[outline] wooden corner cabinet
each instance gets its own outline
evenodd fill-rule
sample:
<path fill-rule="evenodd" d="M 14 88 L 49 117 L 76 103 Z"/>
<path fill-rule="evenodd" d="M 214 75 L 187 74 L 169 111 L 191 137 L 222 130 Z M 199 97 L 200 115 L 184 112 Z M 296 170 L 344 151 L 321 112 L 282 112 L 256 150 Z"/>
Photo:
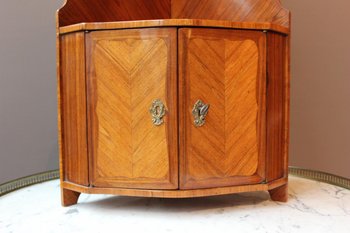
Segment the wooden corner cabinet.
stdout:
<path fill-rule="evenodd" d="M 289 121 L 290 39 L 290 12 L 282 7 L 278 0 L 105 0 L 67 0 L 65 4 L 57 13 L 57 47 L 60 159 L 62 206 L 76 204 L 80 193 L 172 198 L 194 197 L 269 190 L 272 200 L 287 202 Z"/>

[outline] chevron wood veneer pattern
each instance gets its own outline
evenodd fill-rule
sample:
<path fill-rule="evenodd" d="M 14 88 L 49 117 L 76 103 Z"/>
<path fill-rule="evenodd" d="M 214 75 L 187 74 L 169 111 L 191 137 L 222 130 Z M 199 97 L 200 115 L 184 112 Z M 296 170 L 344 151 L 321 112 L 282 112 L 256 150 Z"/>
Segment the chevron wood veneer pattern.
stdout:
<path fill-rule="evenodd" d="M 265 33 L 261 32 L 203 29 L 180 29 L 180 79 L 185 87 L 179 103 L 183 105 L 183 122 L 180 127 L 186 129 L 184 133 L 186 139 L 181 141 L 184 145 L 184 150 L 181 154 L 181 188 L 200 188 L 226 186 L 230 185 L 258 183 L 264 179 L 264 161 L 265 157 L 264 146 L 265 131 L 263 122 L 265 117 L 264 100 L 265 89 L 264 84 L 265 77 L 264 54 L 266 39 Z M 199 99 L 210 105 L 205 125 L 201 127 L 194 127 L 191 111 L 194 104 Z"/>
<path fill-rule="evenodd" d="M 76 204 L 80 193 L 88 193 L 171 198 L 184 198 L 256 191 L 270 191 L 271 200 L 286 201 L 288 196 L 288 172 L 290 56 L 290 12 L 281 6 L 281 0 L 103 0 L 103 4 L 95 0 L 65 0 L 64 6 L 57 11 L 57 62 L 59 138 L 62 205 L 66 206 Z M 164 123 L 159 126 L 154 125 L 149 110 L 155 99 L 160 99 L 167 108 Z M 206 115 L 205 125 L 195 126 L 192 110 L 198 99 L 209 105 L 197 111 Z"/>
<path fill-rule="evenodd" d="M 269 22 L 287 27 L 289 26 L 289 11 L 283 8 L 279 0 L 265 0 L 263 1 L 251 0 L 191 0 L 172 0 L 172 18 L 179 18 L 204 19 L 227 20 L 238 22 Z"/>
<path fill-rule="evenodd" d="M 176 92 L 176 86 L 172 82 L 176 81 L 176 76 L 174 62 L 176 50 L 176 29 L 151 29 L 141 30 L 145 35 L 140 37 L 140 30 L 131 30 L 96 32 L 90 32 L 88 42 L 92 44 L 88 63 L 89 83 L 90 122 L 92 132 L 90 142 L 92 148 L 90 156 L 92 163 L 92 184 L 97 187 L 106 187 L 161 188 L 177 188 L 177 146 L 177 138 L 167 135 L 176 129 Z M 156 99 L 160 99 L 168 109 L 165 118 L 165 123 L 160 126 L 153 125 L 149 111 L 152 103 Z"/>
<path fill-rule="evenodd" d="M 65 5 L 58 11 L 57 20 L 60 27 L 78 23 L 93 22 L 133 21 L 135 20 L 162 19 L 199 19 L 222 20 L 226 20 L 238 22 L 247 22 L 253 24 L 256 22 L 271 23 L 286 27 L 290 26 L 289 11 L 283 8 L 279 0 L 104 0 L 102 4 L 95 0 L 66 0 Z"/>

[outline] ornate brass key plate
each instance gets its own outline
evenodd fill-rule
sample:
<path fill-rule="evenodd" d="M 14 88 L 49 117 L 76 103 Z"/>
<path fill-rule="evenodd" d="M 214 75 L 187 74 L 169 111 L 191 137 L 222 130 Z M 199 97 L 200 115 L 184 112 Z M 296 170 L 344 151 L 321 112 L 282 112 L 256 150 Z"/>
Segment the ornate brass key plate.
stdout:
<path fill-rule="evenodd" d="M 193 108 L 192 113 L 194 117 L 194 123 L 196 127 L 200 127 L 204 125 L 205 123 L 205 118 L 208 113 L 209 108 L 209 104 L 202 103 L 204 102 L 200 100 L 198 100 L 195 104 Z"/>
<path fill-rule="evenodd" d="M 166 113 L 166 109 L 164 104 L 163 104 L 161 100 L 157 99 L 155 100 L 154 100 L 151 107 L 149 111 L 150 111 L 152 117 L 152 121 L 154 125 L 159 126 L 164 123 L 163 117 L 164 117 Z"/>

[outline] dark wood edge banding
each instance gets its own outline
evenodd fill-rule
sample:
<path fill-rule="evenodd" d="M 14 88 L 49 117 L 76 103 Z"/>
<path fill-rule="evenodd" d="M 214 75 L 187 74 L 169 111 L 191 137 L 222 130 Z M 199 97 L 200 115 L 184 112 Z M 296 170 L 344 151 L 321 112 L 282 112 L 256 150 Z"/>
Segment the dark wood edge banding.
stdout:
<path fill-rule="evenodd" d="M 291 166 L 289 169 L 289 174 L 294 176 L 322 182 L 338 186 L 350 190 L 350 179 L 348 178 L 342 177 L 328 173 L 324 172 L 307 169 L 300 168 Z M 59 179 L 59 170 L 48 171 L 28 176 L 11 181 L 5 183 L 0 185 L 0 196 L 2 196 L 9 193 L 28 186 L 56 179 Z"/>

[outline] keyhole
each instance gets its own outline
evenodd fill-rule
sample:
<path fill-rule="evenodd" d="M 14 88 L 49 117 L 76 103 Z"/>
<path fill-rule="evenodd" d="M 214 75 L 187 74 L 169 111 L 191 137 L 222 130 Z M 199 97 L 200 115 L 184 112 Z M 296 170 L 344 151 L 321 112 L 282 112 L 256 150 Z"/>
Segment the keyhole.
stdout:
<path fill-rule="evenodd" d="M 156 116 L 160 116 L 160 113 L 161 111 L 159 106 L 156 106 L 155 111 Z"/>

